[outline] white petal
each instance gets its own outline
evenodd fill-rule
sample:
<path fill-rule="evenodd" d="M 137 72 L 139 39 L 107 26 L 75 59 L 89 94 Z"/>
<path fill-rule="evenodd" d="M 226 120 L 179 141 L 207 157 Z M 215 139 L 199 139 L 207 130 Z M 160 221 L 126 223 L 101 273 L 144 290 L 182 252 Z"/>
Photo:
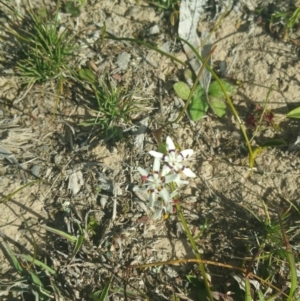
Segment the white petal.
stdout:
<path fill-rule="evenodd" d="M 164 155 L 162 158 L 163 161 L 165 162 L 169 162 L 173 160 L 173 158 L 172 158 L 168 155 Z"/>
<path fill-rule="evenodd" d="M 137 191 L 144 190 L 142 188 L 138 186 L 134 186 L 132 190 L 133 191 Z"/>
<path fill-rule="evenodd" d="M 190 169 L 185 167 L 185 168 L 182 169 L 182 172 L 188 177 L 196 177 L 196 174 Z"/>
<path fill-rule="evenodd" d="M 150 173 L 146 170 L 140 167 L 137 167 L 138 172 L 143 176 L 148 176 L 149 174 Z"/>
<path fill-rule="evenodd" d="M 149 202 L 148 206 L 151 208 L 153 208 L 154 203 L 156 199 L 156 194 L 155 193 L 151 193 L 149 197 Z"/>
<path fill-rule="evenodd" d="M 169 213 L 173 213 L 173 205 L 170 203 L 166 206 L 165 211 Z"/>
<path fill-rule="evenodd" d="M 165 176 L 165 182 L 166 184 L 171 182 L 175 182 L 176 184 L 177 178 L 180 176 L 177 174 L 172 174 Z"/>
<path fill-rule="evenodd" d="M 181 179 L 179 174 L 176 174 L 176 177 L 174 181 L 178 187 L 179 186 L 184 184 L 188 184 L 190 182 L 186 180 L 183 180 Z"/>
<path fill-rule="evenodd" d="M 154 212 L 153 219 L 154 220 L 158 219 L 161 215 L 162 211 L 162 208 L 159 208 Z"/>
<path fill-rule="evenodd" d="M 164 165 L 163 167 L 162 174 L 166 175 L 170 173 L 169 172 L 172 170 L 168 165 Z"/>
<path fill-rule="evenodd" d="M 185 159 L 193 155 L 194 151 L 191 149 L 187 149 L 182 151 L 179 153 L 179 154 Z"/>
<path fill-rule="evenodd" d="M 160 170 L 160 159 L 156 157 L 154 158 L 153 169 L 154 172 L 159 172 Z"/>
<path fill-rule="evenodd" d="M 174 198 L 175 196 L 176 198 L 178 193 L 177 190 L 176 190 L 172 192 L 170 196 L 170 200 L 173 200 Z"/>
<path fill-rule="evenodd" d="M 171 149 L 171 151 L 174 150 L 175 150 L 175 146 L 171 138 L 168 136 L 166 139 L 166 146 L 168 153 Z"/>
<path fill-rule="evenodd" d="M 168 203 L 170 201 L 170 197 L 169 193 L 166 188 L 164 188 L 159 192 L 159 196 L 166 202 L 164 203 Z"/>
<path fill-rule="evenodd" d="M 178 172 L 179 171 L 184 169 L 184 165 L 182 163 L 176 162 L 173 164 L 173 169 Z"/>
<path fill-rule="evenodd" d="M 162 159 L 164 155 L 161 153 L 154 151 L 149 151 L 149 154 L 154 157 L 161 159 Z"/>

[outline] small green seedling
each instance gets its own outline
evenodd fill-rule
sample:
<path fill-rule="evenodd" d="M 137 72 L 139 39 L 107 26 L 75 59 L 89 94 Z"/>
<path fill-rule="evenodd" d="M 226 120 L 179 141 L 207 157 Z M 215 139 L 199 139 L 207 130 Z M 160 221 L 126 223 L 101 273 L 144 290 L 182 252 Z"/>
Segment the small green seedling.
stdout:
<path fill-rule="evenodd" d="M 199 121 L 206 113 L 210 105 L 211 108 L 218 117 L 223 117 L 226 113 L 226 106 L 224 94 L 219 85 L 215 80 L 209 87 L 208 92 L 208 96 L 207 98 L 204 89 L 199 85 L 197 87 L 191 99 L 191 102 L 188 109 L 190 116 L 193 121 Z M 190 88 L 186 83 L 182 82 L 174 83 L 174 89 L 178 97 L 182 98 L 183 100 L 187 100 L 190 92 Z M 236 91 L 236 87 L 223 80 L 221 81 L 229 96 L 235 95 Z"/>

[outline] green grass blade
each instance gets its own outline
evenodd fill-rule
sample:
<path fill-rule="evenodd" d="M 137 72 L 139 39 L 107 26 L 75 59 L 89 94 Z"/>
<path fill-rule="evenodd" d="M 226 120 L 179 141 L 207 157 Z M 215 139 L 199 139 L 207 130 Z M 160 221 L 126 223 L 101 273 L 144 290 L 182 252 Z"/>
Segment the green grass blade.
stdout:
<path fill-rule="evenodd" d="M 249 280 L 246 276 L 245 281 L 245 301 L 252 301 L 251 293 L 251 289 Z"/>
<path fill-rule="evenodd" d="M 109 280 L 107 284 L 105 286 L 98 300 L 97 299 L 94 301 L 105 301 L 108 295 L 111 284 L 112 283 L 113 275 L 112 275 Z"/>
<path fill-rule="evenodd" d="M 35 293 L 36 297 L 37 298 L 41 297 L 41 300 L 45 299 L 42 297 L 46 296 L 50 298 L 54 298 L 53 297 L 51 294 L 51 292 L 45 289 L 43 284 L 39 277 L 32 271 L 28 271 L 30 275 L 35 288 L 33 289 Z M 37 300 L 39 300 L 38 298 Z"/>
<path fill-rule="evenodd" d="M 113 277 L 113 275 L 112 275 L 109 280 L 108 282 L 103 289 L 95 292 L 91 294 L 91 297 L 93 301 L 106 301 L 109 292 Z"/>
<path fill-rule="evenodd" d="M 285 215 L 278 214 L 279 221 L 282 235 L 282 238 L 284 242 L 286 250 L 285 254 L 289 264 L 290 272 L 290 278 L 291 284 L 290 288 L 288 301 L 292 301 L 297 288 L 297 274 L 295 260 L 292 248 L 289 242 L 284 226 L 282 219 Z"/>
<path fill-rule="evenodd" d="M 29 186 L 31 186 L 39 182 L 45 182 L 45 181 L 41 179 L 42 180 L 38 180 L 30 182 L 24 185 L 8 195 L 4 198 L 5 199 L 0 200 L 0 204 L 3 203 L 5 203 L 7 201 L 20 191 L 21 191 L 25 188 Z"/>
<path fill-rule="evenodd" d="M 14 254 L 9 245 L 4 241 L 3 240 L 3 244 L 7 252 L 7 253 L 9 256 L 14 267 L 18 273 L 18 274 L 22 276 L 24 271 L 22 267 L 17 259 Z"/>
<path fill-rule="evenodd" d="M 48 231 L 58 235 L 68 240 L 73 243 L 76 243 L 77 242 L 77 238 L 74 236 L 68 234 L 62 231 L 49 227 L 45 225 L 41 225 L 41 227 L 42 227 Z"/>
<path fill-rule="evenodd" d="M 261 290 L 259 288 L 257 292 L 258 294 L 259 300 L 262 301 L 266 301 L 266 299 L 265 299 L 263 294 Z"/>
<path fill-rule="evenodd" d="M 34 262 L 32 263 L 35 264 L 35 265 L 40 267 L 41 268 L 46 270 L 51 274 L 55 276 L 57 275 L 56 271 L 51 268 L 44 263 L 36 259 L 34 259 L 29 255 L 22 254 L 18 256 L 30 262 Z"/>
<path fill-rule="evenodd" d="M 76 242 L 72 255 L 71 261 L 72 261 L 80 249 L 83 243 L 84 239 L 84 235 L 79 235 L 77 238 Z"/>
<path fill-rule="evenodd" d="M 156 47 L 150 44 L 137 39 L 129 38 L 125 38 L 121 37 L 121 38 L 116 37 L 111 34 L 107 33 L 107 34 L 105 37 L 106 39 L 110 39 L 120 41 L 127 41 L 136 43 L 140 45 L 142 45 L 159 53 L 182 65 L 186 67 L 186 63 L 185 63 L 174 56 L 168 53 L 163 51 Z"/>
<path fill-rule="evenodd" d="M 41 281 L 37 275 L 32 271 L 28 270 L 30 271 L 28 271 L 34 284 L 38 287 L 43 287 L 43 285 Z"/>

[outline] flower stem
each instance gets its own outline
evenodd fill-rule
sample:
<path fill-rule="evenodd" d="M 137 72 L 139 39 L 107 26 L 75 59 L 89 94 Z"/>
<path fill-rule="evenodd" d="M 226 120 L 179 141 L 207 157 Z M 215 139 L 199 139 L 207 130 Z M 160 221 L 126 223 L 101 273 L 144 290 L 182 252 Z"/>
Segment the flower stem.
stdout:
<path fill-rule="evenodd" d="M 178 215 L 184 230 L 190 242 L 192 248 L 197 259 L 200 261 L 202 260 L 194 239 L 187 224 L 182 212 L 181 208 L 180 203 L 176 202 L 175 205 L 176 205 L 177 213 Z M 199 262 L 198 265 L 202 275 L 208 297 L 210 301 L 213 301 L 213 299 L 210 288 L 205 269 L 203 263 Z M 170 183 L 170 187 L 172 192 L 176 190 L 176 185 L 174 182 Z"/>

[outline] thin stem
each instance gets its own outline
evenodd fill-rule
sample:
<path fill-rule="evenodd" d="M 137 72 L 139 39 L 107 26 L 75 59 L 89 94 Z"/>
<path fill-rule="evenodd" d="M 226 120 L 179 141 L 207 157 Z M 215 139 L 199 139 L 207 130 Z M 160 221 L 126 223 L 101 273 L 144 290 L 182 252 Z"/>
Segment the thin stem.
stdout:
<path fill-rule="evenodd" d="M 187 41 L 179 37 L 178 38 L 189 46 L 196 55 L 198 58 L 212 75 L 219 84 L 231 110 L 238 122 L 240 126 L 241 131 L 244 137 L 249 153 L 249 164 L 251 169 L 253 168 L 254 164 L 254 160 L 252 148 L 248 137 L 246 131 L 245 127 L 240 118 L 238 113 L 235 108 L 231 100 L 226 91 L 219 78 L 209 65 L 209 64 L 205 63 L 205 61 L 200 55 L 196 49 Z"/>
<path fill-rule="evenodd" d="M 107 34 L 108 35 L 104 37 L 106 38 L 119 41 L 127 41 L 136 43 L 140 45 L 142 45 L 150 49 L 154 50 L 159 53 L 184 66 L 186 66 L 186 63 L 185 63 L 174 56 L 168 53 L 163 51 L 156 47 L 150 44 L 137 39 L 129 38 L 117 37 L 114 35 L 110 33 L 106 32 Z"/>
<path fill-rule="evenodd" d="M 187 236 L 190 242 L 192 248 L 197 259 L 199 260 L 198 265 L 202 275 L 206 290 L 207 293 L 210 301 L 213 301 L 213 299 L 210 288 L 206 273 L 204 266 L 202 262 L 201 256 L 199 252 L 194 239 L 187 224 L 182 212 L 181 207 L 179 203 L 175 203 L 176 207 L 179 218 Z M 170 185 L 172 191 L 175 191 L 175 183 L 171 182 Z"/>

